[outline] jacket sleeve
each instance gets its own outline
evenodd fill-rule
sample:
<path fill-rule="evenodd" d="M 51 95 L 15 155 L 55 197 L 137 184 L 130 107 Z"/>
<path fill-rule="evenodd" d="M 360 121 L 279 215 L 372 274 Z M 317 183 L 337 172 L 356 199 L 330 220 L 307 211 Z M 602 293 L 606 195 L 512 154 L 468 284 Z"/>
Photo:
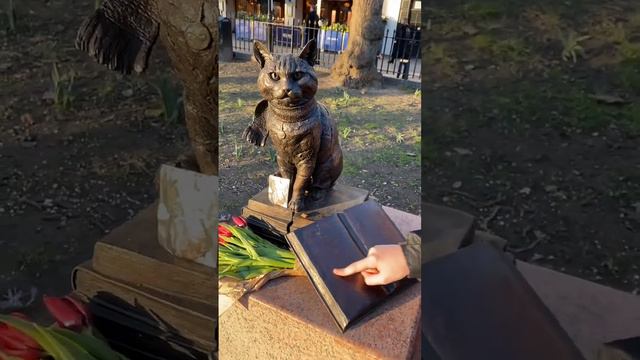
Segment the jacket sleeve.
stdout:
<path fill-rule="evenodd" d="M 409 278 L 415 278 L 420 280 L 421 276 L 421 237 L 417 234 L 411 231 L 406 238 L 406 242 L 401 245 L 404 254 L 407 261 L 408 266 L 410 270 Z"/>

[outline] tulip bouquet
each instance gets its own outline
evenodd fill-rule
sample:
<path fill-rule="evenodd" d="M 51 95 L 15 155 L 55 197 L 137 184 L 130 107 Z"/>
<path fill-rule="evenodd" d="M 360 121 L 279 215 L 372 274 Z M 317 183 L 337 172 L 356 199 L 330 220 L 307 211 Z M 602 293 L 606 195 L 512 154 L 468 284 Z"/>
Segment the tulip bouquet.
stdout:
<path fill-rule="evenodd" d="M 218 261 L 219 269 L 218 292 L 218 305 L 219 317 L 225 312 L 237 301 L 246 294 L 259 289 L 270 280 L 283 276 L 304 276 L 304 271 L 292 252 L 278 247 L 266 240 L 261 238 L 248 228 L 246 220 L 241 217 L 232 217 L 232 224 L 219 224 L 218 229 Z"/>
<path fill-rule="evenodd" d="M 247 227 L 247 223 L 244 218 L 232 216 L 235 226 L 221 223 L 218 228 L 218 253 L 220 270 L 219 277 L 229 277 L 240 280 L 249 280 L 273 271 L 288 269 L 293 269 L 296 261 L 295 255 L 291 251 L 282 249 L 257 235 Z"/>
<path fill-rule="evenodd" d="M 57 322 L 53 326 L 45 327 L 32 322 L 24 315 L 17 313 L 9 315 L 0 315 L 0 359 L 18 359 L 33 360 L 42 359 L 65 360 L 79 359 L 88 360 L 126 360 L 124 356 L 112 350 L 101 338 L 95 329 L 91 327 L 90 315 L 83 303 L 71 296 L 66 296 L 61 298 L 44 296 L 43 301 L 47 309 Z"/>

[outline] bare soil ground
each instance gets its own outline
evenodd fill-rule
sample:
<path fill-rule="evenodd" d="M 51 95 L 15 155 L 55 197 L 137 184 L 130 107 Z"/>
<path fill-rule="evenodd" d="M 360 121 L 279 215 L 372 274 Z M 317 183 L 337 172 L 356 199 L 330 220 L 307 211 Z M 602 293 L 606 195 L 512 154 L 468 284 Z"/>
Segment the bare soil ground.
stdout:
<path fill-rule="evenodd" d="M 506 238 L 519 258 L 634 293 L 640 292 L 640 6 L 636 1 L 520 1 L 486 0 L 455 2 L 434 0 L 429 2 L 427 12 L 427 46 L 423 51 L 425 85 L 423 123 L 430 135 L 425 141 L 424 200 L 464 209 L 478 216 L 481 227 Z"/>
<path fill-rule="evenodd" d="M 331 113 L 337 120 L 341 144 L 345 159 L 343 172 L 338 182 L 366 189 L 383 204 L 413 213 L 419 213 L 420 179 L 420 160 L 421 128 L 420 124 L 421 102 L 417 85 L 409 83 L 387 86 L 381 89 L 371 89 L 364 91 L 349 90 L 338 87 L 333 83 L 325 70 L 318 69 L 320 87 L 316 99 L 328 106 Z M 256 62 L 246 60 L 220 64 L 220 187 L 221 210 L 237 214 L 251 197 L 266 187 L 268 175 L 276 172 L 275 153 L 269 141 L 264 148 L 258 148 L 241 140 L 240 135 L 251 120 L 255 105 L 261 100 L 256 83 L 259 67 Z"/>
<path fill-rule="evenodd" d="M 97 64 L 85 54 L 74 49 L 75 34 L 84 17 L 92 13 L 95 2 L 63 0 L 37 1 L 16 1 L 17 26 L 15 32 L 7 31 L 6 10 L 2 8 L 0 17 L 0 298 L 9 288 L 16 287 L 28 291 L 31 286 L 37 287 L 39 294 L 61 295 L 69 292 L 71 268 L 91 257 L 94 243 L 107 232 L 133 216 L 155 200 L 155 192 L 153 182 L 156 170 L 161 163 L 174 159 L 187 148 L 186 131 L 182 124 L 164 120 L 158 110 L 162 105 L 156 87 L 164 78 L 171 84 L 171 75 L 163 50 L 157 44 L 147 74 L 123 77 Z M 55 87 L 52 75 L 54 64 L 58 67 L 60 78 L 58 87 L 63 95 L 55 100 Z M 26 312 L 41 311 L 42 307 L 37 303 Z"/>

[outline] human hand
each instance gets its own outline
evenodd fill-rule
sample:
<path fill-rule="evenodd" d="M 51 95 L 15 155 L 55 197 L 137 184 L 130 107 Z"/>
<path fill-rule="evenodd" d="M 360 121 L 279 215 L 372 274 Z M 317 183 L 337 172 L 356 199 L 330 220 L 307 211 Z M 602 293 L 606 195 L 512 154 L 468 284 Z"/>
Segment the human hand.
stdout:
<path fill-rule="evenodd" d="M 369 249 L 368 256 L 343 268 L 333 270 L 334 274 L 340 276 L 348 276 L 359 272 L 364 278 L 366 285 L 385 285 L 401 279 L 409 275 L 410 271 L 403 251 L 400 245 L 378 245 Z"/>

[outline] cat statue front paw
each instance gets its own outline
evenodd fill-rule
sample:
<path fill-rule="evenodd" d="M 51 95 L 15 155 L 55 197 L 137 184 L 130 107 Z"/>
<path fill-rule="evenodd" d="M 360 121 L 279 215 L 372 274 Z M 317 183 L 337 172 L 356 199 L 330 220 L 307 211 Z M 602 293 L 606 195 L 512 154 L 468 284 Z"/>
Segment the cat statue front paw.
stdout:
<path fill-rule="evenodd" d="M 288 207 L 290 209 L 294 212 L 299 212 L 303 210 L 304 208 L 304 199 L 302 198 L 295 198 L 297 199 L 293 199 L 289 202 Z"/>

